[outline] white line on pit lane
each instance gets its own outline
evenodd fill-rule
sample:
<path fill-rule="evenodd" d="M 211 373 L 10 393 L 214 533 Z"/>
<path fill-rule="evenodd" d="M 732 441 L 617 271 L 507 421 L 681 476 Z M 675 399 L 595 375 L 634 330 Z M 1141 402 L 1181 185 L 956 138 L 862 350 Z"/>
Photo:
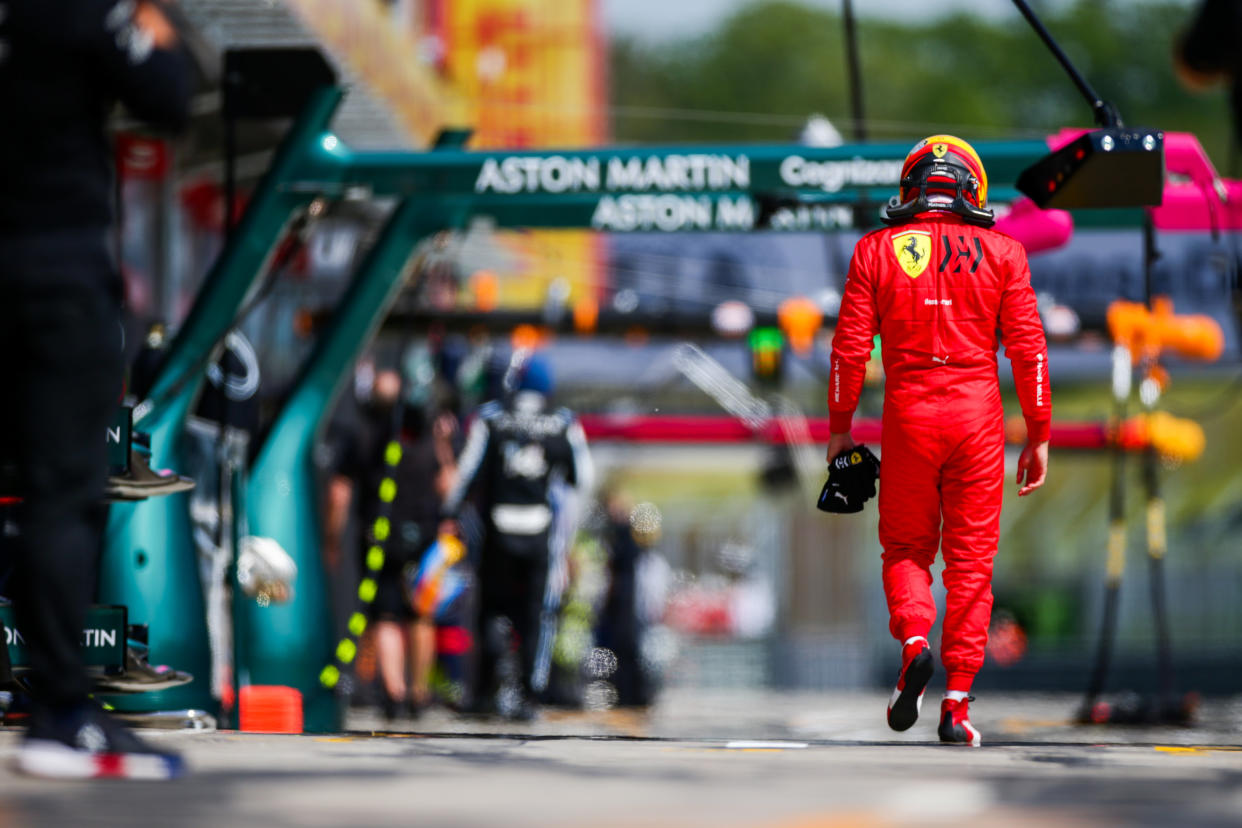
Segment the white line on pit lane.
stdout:
<path fill-rule="evenodd" d="M 732 741 L 725 744 L 725 749 L 751 750 L 806 749 L 809 743 L 803 742 L 772 741 Z"/>

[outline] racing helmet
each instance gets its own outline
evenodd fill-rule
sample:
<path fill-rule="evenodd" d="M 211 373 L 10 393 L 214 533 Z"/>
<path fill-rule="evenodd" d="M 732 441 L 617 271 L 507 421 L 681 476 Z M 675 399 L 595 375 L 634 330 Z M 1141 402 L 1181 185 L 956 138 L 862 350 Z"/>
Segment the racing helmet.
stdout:
<path fill-rule="evenodd" d="M 510 356 L 505 367 L 502 385 L 506 395 L 521 391 L 533 391 L 547 398 L 553 393 L 555 386 L 555 377 L 551 366 L 546 357 L 528 348 L 517 348 Z"/>
<path fill-rule="evenodd" d="M 909 220 L 921 213 L 938 210 L 953 212 L 972 224 L 987 227 L 996 221 L 993 211 L 986 209 L 988 185 L 986 171 L 978 154 L 969 143 L 955 136 L 940 134 L 923 139 L 911 149 L 902 167 L 899 195 L 891 199 L 885 211 L 884 221 L 890 224 L 898 224 Z"/>
<path fill-rule="evenodd" d="M 547 359 L 540 354 L 532 353 L 526 360 L 522 367 L 517 383 L 518 390 L 531 391 L 547 396 L 551 395 L 555 386 L 553 370 Z"/>

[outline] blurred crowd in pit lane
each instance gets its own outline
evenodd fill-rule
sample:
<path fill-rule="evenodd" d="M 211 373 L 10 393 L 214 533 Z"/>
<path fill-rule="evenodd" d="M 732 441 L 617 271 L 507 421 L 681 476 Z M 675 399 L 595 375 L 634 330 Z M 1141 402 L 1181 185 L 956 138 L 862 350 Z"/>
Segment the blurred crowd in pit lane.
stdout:
<path fill-rule="evenodd" d="M 508 552 L 495 539 L 506 530 L 490 517 L 512 483 L 503 478 L 521 447 L 496 446 L 496 463 L 478 459 L 468 444 L 477 420 L 491 418 L 491 438 L 503 442 L 501 414 L 519 417 L 535 396 L 535 411 L 577 428 L 573 415 L 554 407 L 555 387 L 550 367 L 541 354 L 449 339 L 376 347 L 356 365 L 353 386 L 339 401 L 318 453 L 325 494 L 325 560 L 342 629 L 357 607 L 358 583 L 374 571 L 377 589 L 362 609 L 368 620 L 346 688 L 353 706 L 378 708 L 386 719 L 415 718 L 435 704 L 459 713 L 529 719 L 543 706 L 586 709 L 650 706 L 685 637 L 754 638 L 770 632 L 775 615 L 772 586 L 757 576 L 753 549 L 740 543 L 725 543 L 714 558 L 717 572 L 700 577 L 673 570 L 661 551 L 663 517 L 657 505 L 639 501 L 613 481 L 593 482 L 589 459 L 575 457 L 576 472 L 557 475 L 551 458 L 544 477 L 524 471 L 550 509 L 551 519 L 536 539 L 537 551 Z M 547 558 L 532 583 L 520 570 L 495 566 L 493 555 Z M 545 439 L 539 450 L 553 458 L 556 449 Z M 460 489 L 461 506 L 449 508 L 455 489 Z M 376 547 L 382 549 L 382 564 L 374 570 Z"/>

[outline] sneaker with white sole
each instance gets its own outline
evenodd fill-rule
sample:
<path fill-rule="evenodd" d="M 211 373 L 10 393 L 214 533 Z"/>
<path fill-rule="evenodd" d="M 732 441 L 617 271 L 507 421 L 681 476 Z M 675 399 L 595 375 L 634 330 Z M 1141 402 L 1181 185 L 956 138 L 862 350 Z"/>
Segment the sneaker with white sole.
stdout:
<path fill-rule="evenodd" d="M 946 698 L 942 701 L 941 710 L 941 717 L 938 733 L 941 742 L 945 743 L 966 745 L 976 747 L 981 746 L 981 733 L 969 722 L 969 702 L 974 700 L 973 696 L 958 700 Z"/>
<path fill-rule="evenodd" d="M 146 655 L 135 646 L 127 645 L 125 672 L 119 675 L 103 675 L 95 678 L 94 685 L 96 692 L 111 693 L 135 693 L 161 691 L 193 682 L 193 675 L 164 665 L 150 665 Z"/>
<path fill-rule="evenodd" d="M 27 775 L 55 779 L 100 779 L 104 778 L 158 780 L 176 779 L 185 773 L 185 764 L 178 754 L 153 748 L 92 703 L 59 713 L 47 710 L 37 711 L 15 757 L 16 770 Z"/>
<path fill-rule="evenodd" d="M 904 731 L 910 728 L 918 719 L 925 690 L 934 672 L 934 662 L 927 640 L 922 637 L 915 637 L 906 641 L 903 647 L 903 666 L 895 689 L 890 698 L 887 710 L 887 719 L 889 727 L 895 731 Z"/>
<path fill-rule="evenodd" d="M 149 497 L 168 495 L 191 490 L 196 486 L 192 479 L 167 470 L 152 470 L 145 455 L 137 450 L 130 450 L 130 467 L 127 473 L 108 477 L 104 495 L 108 499 L 121 500 L 144 499 Z"/>

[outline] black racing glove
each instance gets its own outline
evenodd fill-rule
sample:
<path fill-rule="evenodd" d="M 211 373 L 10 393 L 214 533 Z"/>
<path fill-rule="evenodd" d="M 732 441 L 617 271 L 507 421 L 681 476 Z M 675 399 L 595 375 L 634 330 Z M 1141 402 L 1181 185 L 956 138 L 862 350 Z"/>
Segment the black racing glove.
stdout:
<path fill-rule="evenodd" d="M 876 486 L 880 465 L 879 461 L 865 445 L 860 444 L 835 456 L 829 464 L 829 476 L 818 498 L 817 508 L 824 512 L 842 514 L 856 513 L 862 511 L 865 502 L 876 495 Z"/>

